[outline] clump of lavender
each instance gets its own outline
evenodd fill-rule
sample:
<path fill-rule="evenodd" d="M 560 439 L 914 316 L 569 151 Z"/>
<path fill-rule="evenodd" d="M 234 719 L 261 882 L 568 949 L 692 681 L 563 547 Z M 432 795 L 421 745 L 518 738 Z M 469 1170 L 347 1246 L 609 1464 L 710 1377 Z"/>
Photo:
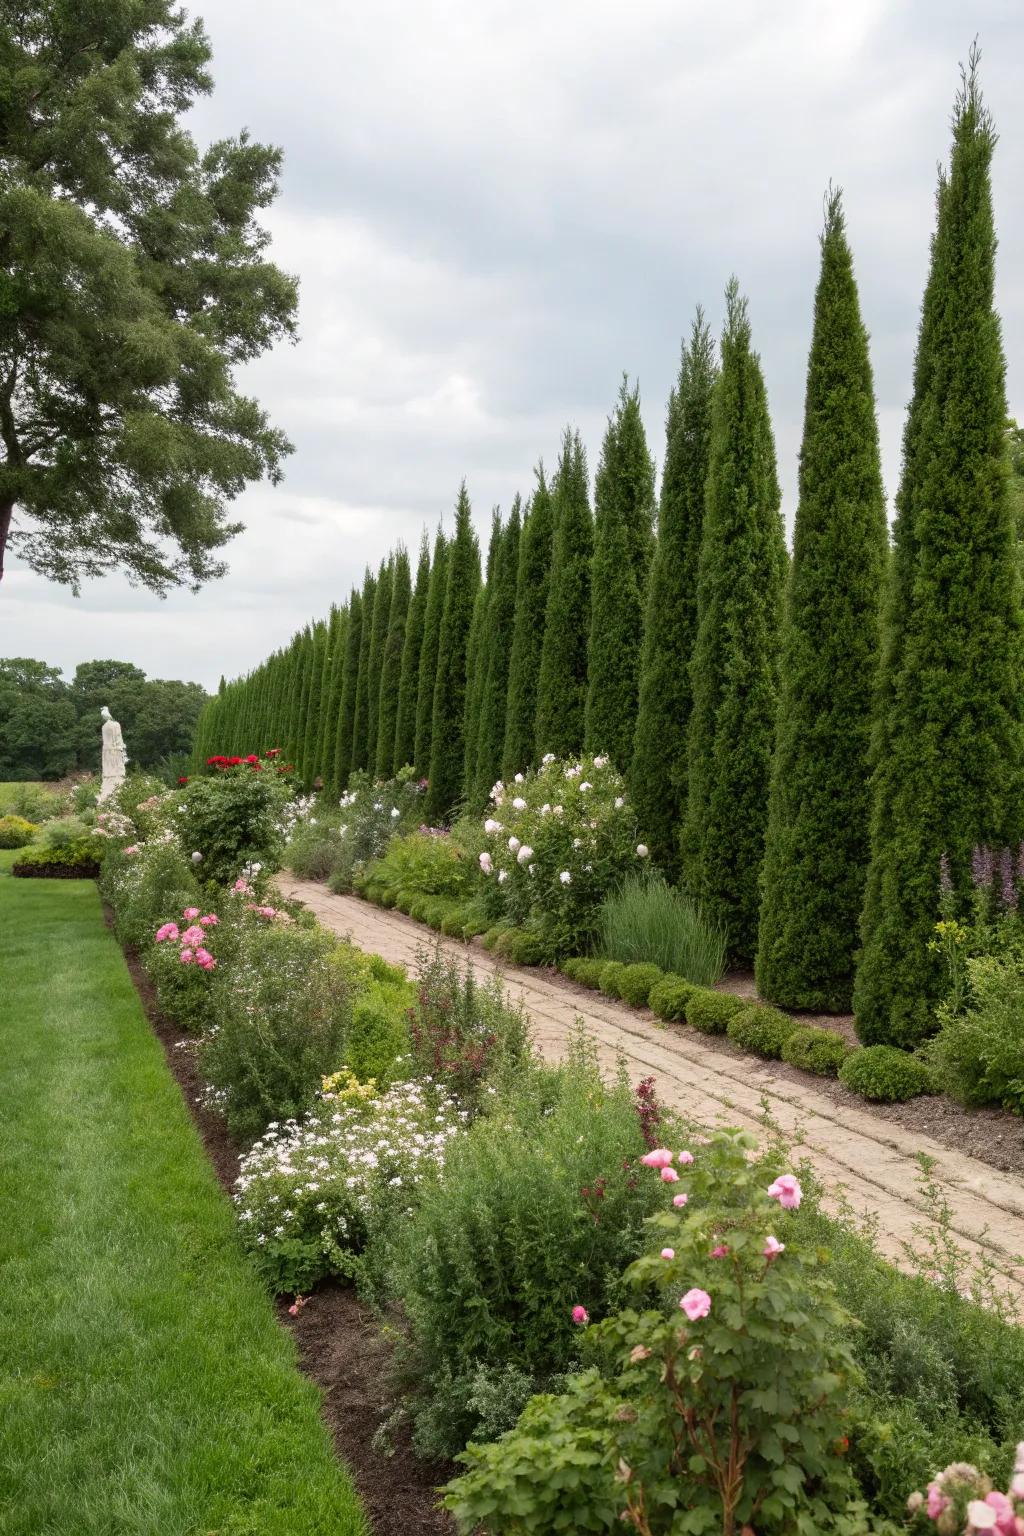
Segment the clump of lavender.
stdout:
<path fill-rule="evenodd" d="M 1008 910 L 1016 907 L 1018 898 L 1014 878 L 1014 859 L 1010 848 L 1005 848 L 1001 851 L 999 863 L 1000 884 L 999 899 L 1002 906 Z"/>
<path fill-rule="evenodd" d="M 943 898 L 949 898 L 953 892 L 953 885 L 948 854 L 944 851 L 940 857 L 939 867 L 940 871 L 940 891 Z"/>
<path fill-rule="evenodd" d="M 995 869 L 995 858 L 992 850 L 985 845 L 976 845 L 972 853 L 971 868 L 972 882 L 977 890 L 988 890 L 992 885 Z"/>

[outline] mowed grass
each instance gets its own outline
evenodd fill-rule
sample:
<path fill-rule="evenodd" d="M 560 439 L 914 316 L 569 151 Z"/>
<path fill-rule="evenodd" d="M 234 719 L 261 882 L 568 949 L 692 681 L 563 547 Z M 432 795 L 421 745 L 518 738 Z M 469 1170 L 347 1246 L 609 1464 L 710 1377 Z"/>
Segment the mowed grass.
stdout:
<path fill-rule="evenodd" d="M 5 1536 L 345 1536 L 367 1530 L 356 1495 L 319 1418 L 317 1391 L 298 1374 L 293 1347 L 237 1245 L 231 1204 L 219 1187 L 145 1017 L 91 881 L 16 881 L 7 873 L 16 854 L 3 853 L 0 860 L 0 1527 Z"/>

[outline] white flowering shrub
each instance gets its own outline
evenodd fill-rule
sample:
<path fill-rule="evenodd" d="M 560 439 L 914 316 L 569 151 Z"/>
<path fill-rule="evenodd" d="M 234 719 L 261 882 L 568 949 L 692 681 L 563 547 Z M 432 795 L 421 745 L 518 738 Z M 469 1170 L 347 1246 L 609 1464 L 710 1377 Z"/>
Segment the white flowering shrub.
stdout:
<path fill-rule="evenodd" d="M 390 1223 L 410 1217 L 424 1182 L 440 1173 L 451 1141 L 463 1131 L 465 1116 L 444 1093 L 427 1081 L 398 1083 L 378 1097 L 370 1084 L 359 1085 L 350 1075 L 338 1088 L 329 1079 L 308 1119 L 271 1125 L 243 1159 L 234 1194 L 243 1241 L 276 1291 L 306 1291 L 323 1275 L 349 1276 L 371 1237 L 378 1237 Z"/>
<path fill-rule="evenodd" d="M 595 937 L 602 901 L 626 875 L 642 865 L 648 850 L 637 841 L 635 816 L 627 798 L 623 779 L 605 756 L 560 760 L 547 756 L 539 768 L 494 786 L 484 828 L 488 844 L 479 857 L 488 908 L 493 916 L 530 929 L 538 936 L 548 959 L 584 951 Z"/>
<path fill-rule="evenodd" d="M 341 822 L 337 830 L 337 852 L 334 856 L 330 881 L 333 890 L 349 890 L 369 862 L 383 856 L 393 836 L 413 831 L 421 822 L 427 781 L 414 779 L 411 769 L 405 768 L 392 780 L 372 782 L 367 774 L 353 774 L 348 791 L 340 800 Z"/>

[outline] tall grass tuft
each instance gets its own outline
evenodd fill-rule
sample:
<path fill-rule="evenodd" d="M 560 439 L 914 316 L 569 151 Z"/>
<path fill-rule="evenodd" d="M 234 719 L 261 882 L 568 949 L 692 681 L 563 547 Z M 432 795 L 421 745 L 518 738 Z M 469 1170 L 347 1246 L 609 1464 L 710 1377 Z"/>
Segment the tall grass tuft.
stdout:
<path fill-rule="evenodd" d="M 630 878 L 604 901 L 600 916 L 600 949 L 606 957 L 629 964 L 648 962 L 702 986 L 712 986 L 724 973 L 727 937 L 721 928 L 707 921 L 689 897 L 671 887 L 660 875 L 646 874 Z"/>

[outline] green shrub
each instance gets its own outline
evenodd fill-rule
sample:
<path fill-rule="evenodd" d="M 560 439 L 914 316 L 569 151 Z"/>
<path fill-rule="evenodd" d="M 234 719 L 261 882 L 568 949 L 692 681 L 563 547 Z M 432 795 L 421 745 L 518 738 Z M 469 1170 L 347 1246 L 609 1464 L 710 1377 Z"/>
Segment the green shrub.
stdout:
<path fill-rule="evenodd" d="M 244 764 L 225 768 L 208 777 L 195 777 L 176 795 L 175 830 L 187 853 L 200 852 L 202 877 L 224 885 L 231 881 L 247 866 L 257 863 L 267 872 L 278 867 L 284 844 L 280 821 L 290 790 L 276 774 Z"/>
<path fill-rule="evenodd" d="M 94 835 L 93 830 L 82 820 L 77 817 L 62 817 L 52 819 L 43 825 L 42 832 L 42 843 L 46 848 L 61 849 Z M 97 836 L 107 835 L 98 832 Z"/>
<path fill-rule="evenodd" d="M 19 849 L 32 843 L 37 830 L 37 825 L 23 817 L 14 814 L 0 815 L 0 849 Z"/>
<path fill-rule="evenodd" d="M 838 1076 L 844 1085 L 870 1100 L 884 1102 L 901 1102 L 932 1091 L 932 1077 L 926 1065 L 918 1059 L 894 1047 L 875 1045 L 852 1051 L 841 1063 Z"/>
<path fill-rule="evenodd" d="M 644 1007 L 648 1006 L 651 989 L 662 979 L 663 973 L 657 965 L 646 963 L 628 964 L 619 979 L 619 994 L 624 1001 L 636 1007 Z"/>
<path fill-rule="evenodd" d="M 427 903 L 425 920 L 428 926 L 436 932 L 440 932 L 444 920 L 450 909 L 448 899 L 441 897 L 430 897 Z"/>
<path fill-rule="evenodd" d="M 497 978 L 479 982 L 472 967 L 446 954 L 439 948 L 419 951 L 415 1002 L 407 1017 L 416 1072 L 440 1084 L 470 1112 L 477 1112 L 497 1080 L 513 1080 L 530 1059 L 529 1023 L 522 1005 L 510 1002 Z"/>
<path fill-rule="evenodd" d="M 650 990 L 649 1005 L 659 1018 L 668 1021 L 680 1021 L 685 1019 L 687 1004 L 697 989 L 694 984 L 682 977 L 674 974 L 666 974 Z"/>
<path fill-rule="evenodd" d="M 52 818 L 63 814 L 68 803 L 67 797 L 53 792 L 36 783 L 22 782 L 5 785 L 3 803 L 6 812 L 26 819 L 38 825 Z"/>
<path fill-rule="evenodd" d="M 218 1027 L 202 1041 L 200 1067 L 215 1091 L 233 1134 L 250 1139 L 260 1134 L 272 1120 L 281 1121 L 300 1115 L 311 1104 L 323 1078 L 343 1065 L 352 998 L 343 973 L 330 959 L 336 942 L 324 930 L 270 922 L 253 929 L 237 964 L 214 971 L 214 1009 Z"/>
<path fill-rule="evenodd" d="M 725 1034 L 730 1020 L 745 1007 L 744 1000 L 731 994 L 702 989 L 695 989 L 686 1003 L 686 1022 L 703 1033 L 717 1035 Z"/>
<path fill-rule="evenodd" d="M 390 909 L 394 907 L 396 902 L 396 893 L 386 886 L 374 885 L 374 899 L 377 905 L 384 909 Z"/>
<path fill-rule="evenodd" d="M 726 947 L 725 934 L 704 920 L 699 909 L 683 893 L 672 888 L 660 875 L 645 873 L 631 877 L 604 900 L 600 915 L 600 948 L 609 958 L 629 963 L 653 963 L 666 973 L 677 974 L 697 984 L 709 987 L 719 980 L 725 967 Z"/>
<path fill-rule="evenodd" d="M 413 905 L 416 899 L 415 893 L 404 890 L 400 890 L 397 894 L 395 902 L 395 908 L 404 915 L 411 915 Z"/>
<path fill-rule="evenodd" d="M 525 929 L 509 928 L 500 934 L 493 947 L 493 952 L 513 964 L 525 966 L 544 965 L 546 957 L 543 944 L 537 935 Z"/>
<path fill-rule="evenodd" d="M 126 855 L 115 847 L 110 850 L 104 864 L 100 885 L 102 895 L 113 909 L 116 935 L 121 943 L 143 952 L 151 943 L 156 930 L 164 921 L 177 920 L 185 906 L 202 906 L 203 898 L 194 865 L 183 854 L 177 843 L 157 841 L 143 846 L 137 854 Z"/>
<path fill-rule="evenodd" d="M 465 900 L 479 875 L 462 850 L 451 837 L 416 831 L 404 836 L 393 836 L 382 855 L 369 867 L 372 877 L 382 883 L 416 893 L 443 896 L 456 900 Z"/>
<path fill-rule="evenodd" d="M 91 836 L 83 836 L 63 846 L 46 848 L 32 848 L 30 852 L 23 852 L 12 866 L 11 874 L 20 877 L 53 878 L 94 878 L 99 875 L 107 849 L 102 839 Z"/>
<path fill-rule="evenodd" d="M 782 1050 L 782 1059 L 789 1064 L 821 1076 L 836 1077 L 842 1064 L 853 1048 L 839 1032 L 810 1026 L 796 1028 L 785 1043 Z"/>
<path fill-rule="evenodd" d="M 620 987 L 622 978 L 627 968 L 623 962 L 615 961 L 605 961 L 601 968 L 599 976 L 599 989 L 606 996 L 617 999 L 621 996 Z"/>
<path fill-rule="evenodd" d="M 493 951 L 503 934 L 508 931 L 509 924 L 499 923 L 488 928 L 483 932 L 482 939 L 483 947 L 489 951 Z"/>
<path fill-rule="evenodd" d="M 572 957 L 561 962 L 560 969 L 564 975 L 574 982 L 595 990 L 599 988 L 601 972 L 607 962 L 602 957 Z"/>
<path fill-rule="evenodd" d="M 339 812 L 326 816 L 320 811 L 317 816 L 298 821 L 288 840 L 285 858 L 288 866 L 298 878 L 327 882 L 334 873 L 341 856 L 341 817 Z"/>
<path fill-rule="evenodd" d="M 338 831 L 338 844 L 330 878 L 331 888 L 339 893 L 350 890 L 361 873 L 382 858 L 396 834 L 408 833 L 421 822 L 423 810 L 423 789 L 415 779 L 411 768 L 404 767 L 395 777 L 385 782 L 375 782 L 364 770 L 350 775 L 348 792 L 340 800 L 341 821 Z"/>
<path fill-rule="evenodd" d="M 430 898 L 420 896 L 416 896 L 410 901 L 408 915 L 416 921 L 422 923 L 426 923 L 426 917 L 430 902 Z"/>
<path fill-rule="evenodd" d="M 938 1087 L 966 1105 L 997 1103 L 1019 1115 L 1024 1113 L 1024 958 L 986 955 L 967 961 L 968 1008 L 965 1013 L 947 1014 L 939 1033 L 927 1049 Z"/>
<path fill-rule="evenodd" d="M 780 1059 L 786 1042 L 799 1027 L 798 1022 L 786 1013 L 767 1005 L 756 1004 L 742 1008 L 729 1020 L 726 1032 L 731 1040 L 744 1049 L 769 1059 Z"/>
<path fill-rule="evenodd" d="M 444 935 L 462 940 L 466 921 L 464 909 L 458 904 L 449 904 L 441 922 L 441 931 Z"/>
<path fill-rule="evenodd" d="M 636 1162 L 646 1149 L 632 1093 L 625 1082 L 606 1088 L 588 1052 L 576 1045 L 566 1068 L 537 1070 L 548 1092 L 523 1095 L 476 1122 L 467 1138 L 452 1147 L 442 1184 L 426 1193 L 404 1236 L 396 1283 L 410 1327 L 406 1359 L 417 1448 L 426 1455 L 451 1454 L 488 1428 L 479 1407 L 481 1377 L 492 1385 L 510 1366 L 521 1374 L 518 1409 L 533 1390 L 547 1386 L 575 1362 L 578 1338 L 570 1313 L 577 1298 L 600 1314 L 616 1292 L 620 1269 L 642 1249 L 644 1217 L 664 1202 L 663 1187 L 656 1178 L 637 1178 Z"/>
<path fill-rule="evenodd" d="M 389 1086 L 401 1073 L 400 1064 L 411 1050 L 407 1014 L 415 996 L 414 989 L 403 979 L 400 985 L 388 986 L 372 980 L 366 990 L 356 995 L 352 1003 L 352 1014 L 345 1045 L 345 1063 L 362 1083 L 371 1079 L 381 1086 Z"/>

